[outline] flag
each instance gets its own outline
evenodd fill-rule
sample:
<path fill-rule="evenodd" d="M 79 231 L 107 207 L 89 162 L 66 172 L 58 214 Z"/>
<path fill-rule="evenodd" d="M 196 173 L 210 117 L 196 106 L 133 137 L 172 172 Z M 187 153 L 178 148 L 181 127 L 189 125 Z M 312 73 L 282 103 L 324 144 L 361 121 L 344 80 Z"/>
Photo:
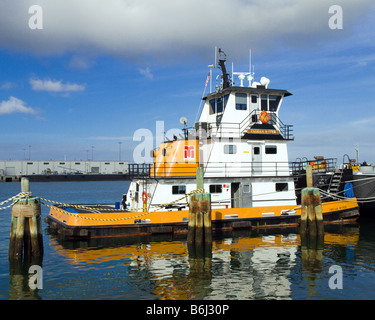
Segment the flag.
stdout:
<path fill-rule="evenodd" d="M 210 78 L 210 73 L 209 73 L 206 80 L 205 85 L 206 87 L 208 83 Z"/>

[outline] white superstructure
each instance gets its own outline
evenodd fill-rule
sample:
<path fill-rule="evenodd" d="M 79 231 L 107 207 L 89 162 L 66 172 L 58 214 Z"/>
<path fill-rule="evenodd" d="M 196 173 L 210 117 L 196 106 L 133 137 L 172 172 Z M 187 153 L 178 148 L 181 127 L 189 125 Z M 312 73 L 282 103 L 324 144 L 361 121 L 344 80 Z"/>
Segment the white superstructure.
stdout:
<path fill-rule="evenodd" d="M 154 153 L 155 160 L 147 177 L 131 183 L 127 196 L 127 208 L 133 210 L 142 209 L 145 201 L 147 201 L 147 207 L 169 203 L 196 189 L 195 173 L 198 166 L 203 167 L 205 191 L 211 193 L 212 208 L 231 208 L 296 205 L 294 182 L 290 174 L 287 147 L 287 141 L 294 139 L 290 125 L 286 125 L 279 119 L 279 111 L 284 98 L 291 95 L 288 91 L 268 88 L 270 80 L 264 77 L 258 82 L 254 82 L 252 73 L 232 73 L 239 76 L 240 86 L 234 86 L 226 70 L 223 52 L 219 50 L 219 64 L 222 74 L 221 83 L 216 86 L 216 90 L 203 97 L 204 104 L 200 112 L 199 119 L 190 130 L 186 127 L 186 118 L 182 118 L 184 125 L 184 136 L 163 142 Z M 169 206 L 170 210 L 187 209 L 187 201 L 183 200 Z"/>

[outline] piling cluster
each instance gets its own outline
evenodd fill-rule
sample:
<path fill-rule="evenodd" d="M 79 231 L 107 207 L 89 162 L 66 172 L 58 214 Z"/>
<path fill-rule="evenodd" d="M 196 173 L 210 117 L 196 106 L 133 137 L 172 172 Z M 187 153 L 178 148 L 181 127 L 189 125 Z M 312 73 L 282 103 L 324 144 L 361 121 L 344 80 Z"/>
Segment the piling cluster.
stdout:
<path fill-rule="evenodd" d="M 301 235 L 318 236 L 324 236 L 324 226 L 320 194 L 319 189 L 313 187 L 312 168 L 311 164 L 306 167 L 306 177 L 307 187 L 302 190 L 301 201 L 301 210 L 300 233 Z"/>
<path fill-rule="evenodd" d="M 42 258 L 43 254 L 43 242 L 41 220 L 41 206 L 40 199 L 36 197 L 27 196 L 14 200 L 15 202 L 12 208 L 11 227 L 9 249 L 9 261 L 21 261 L 27 257 L 30 258 Z M 30 193 L 29 186 L 29 180 L 26 178 L 22 178 L 21 185 L 21 192 L 26 195 Z"/>
<path fill-rule="evenodd" d="M 323 219 L 321 203 L 321 199 L 319 190 L 315 188 L 306 188 L 302 190 L 301 207 L 301 214 L 300 233 L 308 234 L 312 236 L 323 235 L 324 231 Z"/>
<path fill-rule="evenodd" d="M 189 200 L 189 214 L 188 231 L 187 240 L 188 244 L 193 244 L 212 243 L 211 204 L 211 197 L 210 193 L 196 193 L 191 195 Z M 203 189 L 203 168 L 197 166 L 196 177 L 197 185 L 197 189 Z"/>
<path fill-rule="evenodd" d="M 211 243 L 212 241 L 211 209 L 211 198 L 209 193 L 197 193 L 190 196 L 189 209 L 189 217 L 188 228 L 187 243 Z"/>

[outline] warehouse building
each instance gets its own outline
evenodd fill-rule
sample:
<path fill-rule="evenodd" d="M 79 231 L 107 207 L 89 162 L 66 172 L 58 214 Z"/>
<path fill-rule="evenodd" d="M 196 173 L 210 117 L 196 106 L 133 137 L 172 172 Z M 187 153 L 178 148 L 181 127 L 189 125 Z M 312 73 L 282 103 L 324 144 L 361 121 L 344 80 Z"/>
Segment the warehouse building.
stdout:
<path fill-rule="evenodd" d="M 72 161 L 50 160 L 37 161 L 25 160 L 10 160 L 4 161 L 0 161 L 0 180 L 12 179 L 16 179 L 21 176 L 40 175 L 60 175 L 83 174 L 97 174 L 95 175 L 104 174 L 125 174 L 129 173 L 129 163 L 126 161 Z"/>

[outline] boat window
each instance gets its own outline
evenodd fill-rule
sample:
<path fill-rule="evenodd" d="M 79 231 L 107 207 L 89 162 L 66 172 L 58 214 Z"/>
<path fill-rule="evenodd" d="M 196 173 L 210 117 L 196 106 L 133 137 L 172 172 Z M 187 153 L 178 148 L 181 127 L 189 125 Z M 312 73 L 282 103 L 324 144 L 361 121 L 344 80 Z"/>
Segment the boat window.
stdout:
<path fill-rule="evenodd" d="M 223 112 L 223 101 L 221 97 L 217 99 L 216 102 L 216 109 L 217 113 Z"/>
<path fill-rule="evenodd" d="M 281 98 L 281 96 L 274 95 L 270 95 L 269 98 L 269 111 L 274 112 L 276 112 L 278 108 Z"/>
<path fill-rule="evenodd" d="M 209 192 L 212 193 L 222 193 L 222 185 L 220 184 L 218 185 L 210 185 L 209 188 Z"/>
<path fill-rule="evenodd" d="M 223 98 L 224 102 L 223 109 L 225 110 L 229 97 L 229 94 L 225 95 L 224 96 Z"/>
<path fill-rule="evenodd" d="M 251 95 L 251 103 L 257 103 L 258 99 L 258 96 L 256 95 Z"/>
<path fill-rule="evenodd" d="M 236 93 L 236 110 L 247 110 L 247 94 L 245 93 Z"/>
<path fill-rule="evenodd" d="M 248 184 L 244 184 L 243 187 L 243 193 L 250 193 L 250 185 Z"/>
<path fill-rule="evenodd" d="M 254 147 L 254 149 L 253 150 L 255 155 L 259 155 L 260 153 L 260 147 Z"/>
<path fill-rule="evenodd" d="M 224 145 L 224 153 L 227 154 L 236 154 L 236 145 Z"/>
<path fill-rule="evenodd" d="M 275 187 L 276 192 L 288 191 L 288 183 L 277 183 L 276 182 Z"/>
<path fill-rule="evenodd" d="M 219 126 L 221 122 L 222 118 L 222 114 L 218 115 L 216 117 L 216 125 Z"/>
<path fill-rule="evenodd" d="M 271 145 L 270 146 L 266 146 L 265 149 L 265 153 L 268 154 L 277 154 L 277 146 Z"/>
<path fill-rule="evenodd" d="M 214 99 L 212 99 L 209 101 L 210 105 L 210 110 L 209 114 L 213 114 L 216 113 L 216 100 Z"/>
<path fill-rule="evenodd" d="M 177 186 L 172 186 L 172 194 L 185 194 L 186 192 L 186 186 L 184 185 L 175 185 Z"/>
<path fill-rule="evenodd" d="M 268 96 L 266 95 L 261 95 L 261 110 L 264 111 L 268 111 Z"/>

